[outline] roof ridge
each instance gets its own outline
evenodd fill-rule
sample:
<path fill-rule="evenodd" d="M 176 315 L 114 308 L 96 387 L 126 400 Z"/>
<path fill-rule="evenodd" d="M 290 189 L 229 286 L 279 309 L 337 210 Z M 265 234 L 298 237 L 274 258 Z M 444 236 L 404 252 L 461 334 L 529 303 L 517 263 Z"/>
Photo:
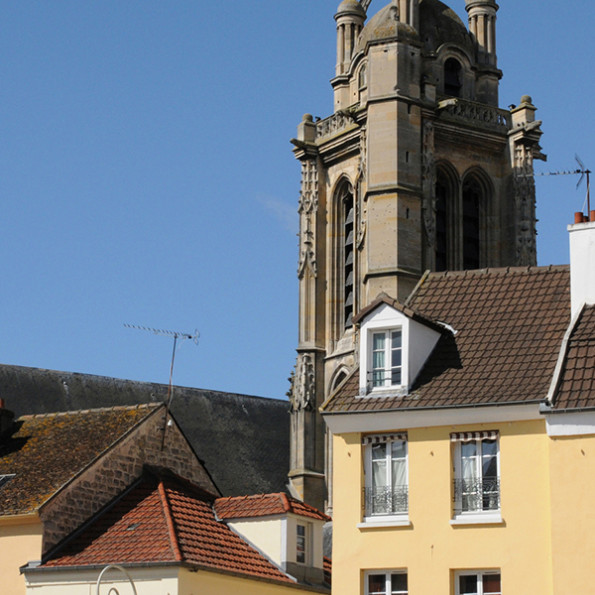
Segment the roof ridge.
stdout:
<path fill-rule="evenodd" d="M 284 512 L 288 512 L 292 511 L 292 507 L 290 503 L 286 494 L 282 492 L 279 492 L 280 496 L 283 506 Z"/>
<path fill-rule="evenodd" d="M 545 272 L 552 272 L 565 271 L 569 270 L 569 264 L 562 264 L 558 265 L 550 264 L 549 265 L 537 266 L 532 265 L 520 266 L 496 267 L 486 267 L 478 269 L 452 270 L 430 272 L 428 276 L 435 277 L 449 277 L 472 276 L 486 275 L 492 273 L 518 274 L 527 273 L 531 273 L 535 274 Z"/>
<path fill-rule="evenodd" d="M 63 411 L 21 415 L 18 419 L 39 419 L 87 413 L 93 413 L 113 411 L 118 411 L 144 409 L 156 409 L 165 405 L 161 402 L 154 402 L 152 403 L 141 403 L 134 405 L 118 405 L 107 407 L 73 410 Z"/>
<path fill-rule="evenodd" d="M 163 480 L 161 479 L 158 484 L 158 491 L 161 499 L 171 544 L 174 551 L 174 555 L 177 561 L 179 562 L 183 560 L 176 532 L 172 513 L 170 508 L 170 504 L 168 499 Z"/>

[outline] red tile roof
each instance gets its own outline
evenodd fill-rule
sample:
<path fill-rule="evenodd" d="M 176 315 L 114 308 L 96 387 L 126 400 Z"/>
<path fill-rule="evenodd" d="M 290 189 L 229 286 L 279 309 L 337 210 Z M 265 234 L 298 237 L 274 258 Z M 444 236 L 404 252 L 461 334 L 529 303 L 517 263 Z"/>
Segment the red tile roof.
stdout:
<path fill-rule="evenodd" d="M 250 577 L 291 583 L 295 582 L 244 541 L 224 523 L 216 520 L 213 508 L 214 496 L 179 478 L 147 475 L 116 501 L 105 509 L 81 531 L 74 534 L 55 550 L 43 563 L 42 567 L 64 567 L 112 564 L 152 563 L 156 564 L 178 562 L 202 568 L 243 574 Z"/>
<path fill-rule="evenodd" d="M 289 496 L 284 493 L 275 493 L 237 497 L 218 498 L 215 503 L 215 509 L 217 516 L 221 519 L 234 519 L 281 515 L 289 513 L 305 517 L 326 521 L 331 521 L 330 517 L 311 506 Z"/>
<path fill-rule="evenodd" d="M 554 399 L 554 408 L 558 410 L 588 408 L 595 407 L 595 306 L 588 306 L 583 310 L 570 335 L 563 366 Z"/>
<path fill-rule="evenodd" d="M 118 407 L 62 413 L 25 416 L 20 417 L 14 424 L 14 432 L 0 441 L 0 475 L 16 474 L 13 478 L 0 488 L 0 515 L 11 515 L 33 512 L 124 435 L 157 409 L 160 405 L 141 405 L 132 407 Z"/>
<path fill-rule="evenodd" d="M 430 274 L 406 304 L 410 309 L 427 319 L 450 325 L 457 334 L 444 332 L 407 396 L 358 397 L 359 380 L 357 369 L 323 406 L 323 412 L 328 413 L 500 404 L 542 401 L 546 397 L 562 341 L 570 318 L 569 270 L 567 266 L 496 269 Z"/>

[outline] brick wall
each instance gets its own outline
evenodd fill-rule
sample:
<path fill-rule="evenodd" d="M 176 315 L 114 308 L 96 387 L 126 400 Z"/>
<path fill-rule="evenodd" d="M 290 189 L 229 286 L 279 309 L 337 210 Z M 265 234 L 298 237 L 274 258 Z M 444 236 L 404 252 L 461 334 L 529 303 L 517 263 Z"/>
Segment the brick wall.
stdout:
<path fill-rule="evenodd" d="M 167 427 L 163 449 L 161 447 L 165 410 L 161 408 L 147 418 L 127 436 L 95 461 L 92 465 L 41 508 L 41 518 L 44 524 L 43 555 L 119 494 L 139 477 L 145 464 L 166 468 L 211 492 L 218 493 L 205 469 L 196 456 L 175 423 Z"/>

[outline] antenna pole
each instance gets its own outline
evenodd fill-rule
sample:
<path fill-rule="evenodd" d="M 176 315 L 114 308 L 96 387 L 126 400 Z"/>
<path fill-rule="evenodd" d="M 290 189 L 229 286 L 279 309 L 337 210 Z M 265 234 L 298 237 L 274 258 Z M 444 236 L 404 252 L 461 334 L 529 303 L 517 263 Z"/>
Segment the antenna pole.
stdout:
<path fill-rule="evenodd" d="M 175 331 L 158 329 L 128 324 L 124 323 L 124 327 L 151 332 L 156 335 L 163 335 L 173 337 L 173 347 L 170 368 L 169 380 L 167 393 L 166 406 L 161 444 L 161 451 L 164 448 L 165 436 L 168 420 L 168 415 L 174 395 L 173 382 L 173 374 L 178 338 L 185 339 L 191 339 L 198 346 L 199 333 L 196 329 L 194 334 Z"/>
<path fill-rule="evenodd" d="M 586 173 L 587 185 L 587 217 L 591 218 L 590 217 L 591 210 L 590 203 L 590 175 L 591 171 L 587 169 L 585 172 Z"/>

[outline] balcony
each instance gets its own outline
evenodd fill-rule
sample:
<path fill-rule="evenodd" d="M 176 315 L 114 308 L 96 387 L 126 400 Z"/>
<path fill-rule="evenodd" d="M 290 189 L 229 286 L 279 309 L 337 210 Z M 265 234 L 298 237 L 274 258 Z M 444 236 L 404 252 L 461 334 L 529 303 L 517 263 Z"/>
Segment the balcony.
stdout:
<path fill-rule="evenodd" d="M 378 487 L 368 487 L 364 488 L 365 513 L 367 517 L 374 516 L 386 516 L 407 514 L 408 510 L 408 485 L 390 487 L 386 486 Z"/>
<path fill-rule="evenodd" d="M 500 511 L 500 487 L 499 478 L 495 477 L 483 477 L 485 478 L 463 479 L 454 479 L 454 515 L 470 513 L 476 513 Z"/>

